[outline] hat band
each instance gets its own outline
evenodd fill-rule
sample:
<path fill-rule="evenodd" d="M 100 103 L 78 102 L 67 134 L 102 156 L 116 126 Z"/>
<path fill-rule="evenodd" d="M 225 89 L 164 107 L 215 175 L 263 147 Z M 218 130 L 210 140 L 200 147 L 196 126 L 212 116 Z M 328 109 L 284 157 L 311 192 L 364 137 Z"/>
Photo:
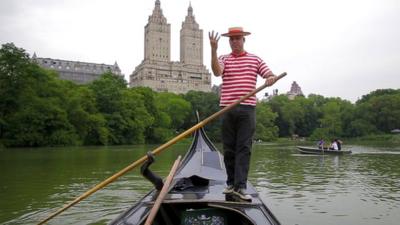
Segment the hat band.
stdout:
<path fill-rule="evenodd" d="M 228 32 L 230 33 L 243 33 L 243 30 L 239 29 L 233 29 Z"/>

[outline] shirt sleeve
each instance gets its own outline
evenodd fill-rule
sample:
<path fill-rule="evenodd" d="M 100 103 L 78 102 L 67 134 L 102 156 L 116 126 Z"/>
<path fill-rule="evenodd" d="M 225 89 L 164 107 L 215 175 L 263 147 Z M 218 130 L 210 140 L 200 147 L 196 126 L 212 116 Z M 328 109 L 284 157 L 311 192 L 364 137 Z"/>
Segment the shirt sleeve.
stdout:
<path fill-rule="evenodd" d="M 260 60 L 257 73 L 264 78 L 266 78 L 273 75 L 272 71 L 269 68 L 266 64 L 261 58 Z"/>

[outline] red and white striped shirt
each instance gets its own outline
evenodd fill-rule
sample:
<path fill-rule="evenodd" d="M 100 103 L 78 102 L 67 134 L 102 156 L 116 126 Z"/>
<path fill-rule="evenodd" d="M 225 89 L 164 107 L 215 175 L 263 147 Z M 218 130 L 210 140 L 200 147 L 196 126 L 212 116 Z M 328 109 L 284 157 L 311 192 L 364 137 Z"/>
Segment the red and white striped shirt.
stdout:
<path fill-rule="evenodd" d="M 271 71 L 262 59 L 255 55 L 250 53 L 245 52 L 239 55 L 236 55 L 232 53 L 227 55 L 223 55 L 218 58 L 219 64 L 222 70 L 222 80 L 223 80 L 221 89 L 220 106 L 226 106 L 238 100 L 243 96 L 254 90 L 256 87 L 257 78 L 257 74 L 265 78 L 272 75 Z M 256 106 L 256 96 L 251 96 L 240 104 L 249 105 Z"/>

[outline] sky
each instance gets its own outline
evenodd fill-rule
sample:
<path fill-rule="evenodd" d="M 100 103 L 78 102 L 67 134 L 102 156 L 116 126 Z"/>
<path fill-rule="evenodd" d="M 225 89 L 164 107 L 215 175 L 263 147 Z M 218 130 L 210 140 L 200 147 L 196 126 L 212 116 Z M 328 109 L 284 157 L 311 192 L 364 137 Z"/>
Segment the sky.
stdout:
<path fill-rule="evenodd" d="M 204 64 L 211 71 L 208 32 L 212 30 L 221 33 L 226 33 L 229 27 L 240 26 L 253 34 L 246 38 L 245 50 L 261 57 L 275 74 L 288 73 L 286 77 L 257 96 L 261 98 L 265 91 L 271 94 L 273 89 L 278 89 L 280 94 L 288 92 L 293 81 L 297 81 L 305 95 L 318 94 L 327 97 L 339 97 L 353 102 L 376 89 L 400 88 L 400 0 L 217 0 L 160 0 L 163 13 L 171 27 L 171 61 L 179 61 L 179 33 L 189 5 L 193 6 L 193 13 L 203 32 Z M 127 80 L 144 56 L 144 27 L 147 23 L 155 4 L 154 0 L 0 0 L 0 44 L 12 42 L 17 46 L 25 49 L 31 56 L 35 51 L 38 57 L 98 63 L 113 64 L 117 62 Z M 230 54 L 229 39 L 222 37 L 219 42 L 218 54 Z M 221 84 L 221 78 L 212 76 L 212 84 Z M 263 83 L 261 77 L 257 83 Z"/>

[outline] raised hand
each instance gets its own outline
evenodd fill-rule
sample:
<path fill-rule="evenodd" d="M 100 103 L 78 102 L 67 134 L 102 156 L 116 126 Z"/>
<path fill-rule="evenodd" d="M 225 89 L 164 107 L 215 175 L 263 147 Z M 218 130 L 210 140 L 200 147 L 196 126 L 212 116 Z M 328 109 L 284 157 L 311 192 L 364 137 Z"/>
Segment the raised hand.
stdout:
<path fill-rule="evenodd" d="M 211 48 L 214 51 L 216 51 L 218 47 L 218 42 L 220 38 L 220 35 L 219 37 L 218 32 L 214 33 L 214 31 L 210 32 L 209 33 L 209 37 Z"/>

